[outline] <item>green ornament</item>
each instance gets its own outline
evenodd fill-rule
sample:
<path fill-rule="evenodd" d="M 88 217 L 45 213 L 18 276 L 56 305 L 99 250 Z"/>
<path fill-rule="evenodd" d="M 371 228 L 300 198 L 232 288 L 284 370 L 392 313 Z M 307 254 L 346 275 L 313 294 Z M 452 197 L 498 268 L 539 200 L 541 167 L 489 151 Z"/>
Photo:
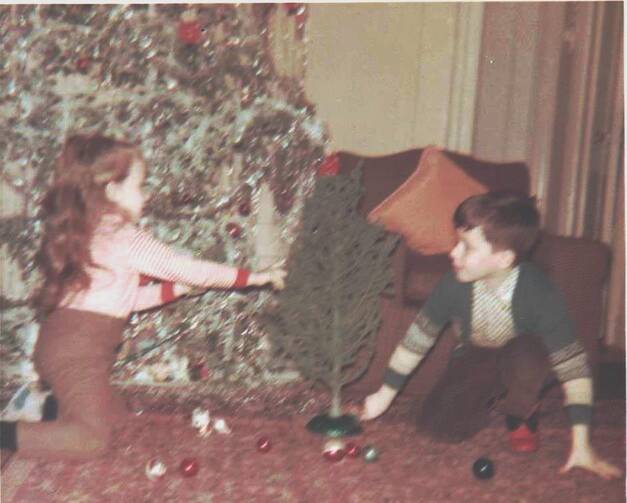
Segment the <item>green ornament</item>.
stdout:
<path fill-rule="evenodd" d="M 369 446 L 364 446 L 363 453 L 363 457 L 365 461 L 369 463 L 377 461 L 379 457 L 379 452 L 377 448 L 373 446 L 367 445 Z"/>

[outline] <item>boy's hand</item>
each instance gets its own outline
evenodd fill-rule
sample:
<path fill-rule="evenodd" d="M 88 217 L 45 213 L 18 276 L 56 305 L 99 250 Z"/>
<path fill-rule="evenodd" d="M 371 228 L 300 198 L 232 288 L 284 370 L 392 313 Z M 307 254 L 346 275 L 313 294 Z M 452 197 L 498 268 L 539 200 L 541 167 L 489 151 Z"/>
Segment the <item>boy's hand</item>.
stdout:
<path fill-rule="evenodd" d="M 566 463 L 560 470 L 560 474 L 565 474 L 573 468 L 578 467 L 588 470 L 607 480 L 621 476 L 622 472 L 619 468 L 608 462 L 598 457 L 591 448 L 573 448 Z"/>
<path fill-rule="evenodd" d="M 285 281 L 286 271 L 282 268 L 276 267 L 263 272 L 253 273 L 250 275 L 249 284 L 253 286 L 262 286 L 270 283 L 274 290 L 282 290 L 285 286 Z"/>
<path fill-rule="evenodd" d="M 390 388 L 384 387 L 382 386 L 378 391 L 365 398 L 363 409 L 361 416 L 361 420 L 371 420 L 377 418 L 387 410 L 396 395 L 396 391 Z"/>

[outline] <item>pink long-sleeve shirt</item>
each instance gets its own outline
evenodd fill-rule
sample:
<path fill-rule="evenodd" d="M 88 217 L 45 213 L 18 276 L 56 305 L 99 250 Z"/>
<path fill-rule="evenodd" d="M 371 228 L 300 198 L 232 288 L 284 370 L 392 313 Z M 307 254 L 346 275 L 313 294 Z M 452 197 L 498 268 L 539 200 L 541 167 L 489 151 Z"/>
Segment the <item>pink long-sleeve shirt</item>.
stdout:
<path fill-rule="evenodd" d="M 91 284 L 88 289 L 66 297 L 60 304 L 64 307 L 94 312 L 120 318 L 127 318 L 132 311 L 139 311 L 160 305 L 172 299 L 164 297 L 161 283 L 140 286 L 140 275 L 144 275 L 165 281 L 182 283 L 194 286 L 219 289 L 246 287 L 248 278 L 248 271 L 209 261 L 196 259 L 178 252 L 156 239 L 149 233 L 131 224 L 122 225 L 113 218 L 105 217 L 94 234 L 90 249 L 93 262 L 100 267 L 89 267 L 88 272 L 91 278 Z"/>

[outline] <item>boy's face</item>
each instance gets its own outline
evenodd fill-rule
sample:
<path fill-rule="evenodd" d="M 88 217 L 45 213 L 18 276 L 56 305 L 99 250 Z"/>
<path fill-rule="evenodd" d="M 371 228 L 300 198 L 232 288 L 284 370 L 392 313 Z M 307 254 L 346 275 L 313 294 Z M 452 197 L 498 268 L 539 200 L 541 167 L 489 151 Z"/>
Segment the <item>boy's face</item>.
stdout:
<path fill-rule="evenodd" d="M 515 257 L 512 250 L 494 251 L 491 244 L 486 240 L 481 227 L 476 227 L 470 230 L 457 229 L 458 243 L 449 254 L 456 277 L 461 282 L 472 282 L 481 279 L 488 279 L 495 277 L 511 268 Z"/>

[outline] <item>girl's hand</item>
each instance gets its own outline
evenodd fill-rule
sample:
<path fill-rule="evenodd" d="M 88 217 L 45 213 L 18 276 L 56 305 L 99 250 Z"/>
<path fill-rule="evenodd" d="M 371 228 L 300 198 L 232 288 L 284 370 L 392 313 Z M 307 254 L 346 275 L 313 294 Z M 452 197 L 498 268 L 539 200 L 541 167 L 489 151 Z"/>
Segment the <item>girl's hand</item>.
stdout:
<path fill-rule="evenodd" d="M 253 286 L 262 286 L 270 283 L 274 290 L 282 290 L 285 286 L 285 277 L 287 273 L 283 268 L 277 267 L 278 268 L 273 268 L 263 272 L 256 273 L 252 273 L 249 278 L 249 284 Z"/>
<path fill-rule="evenodd" d="M 175 283 L 173 289 L 174 294 L 177 298 L 178 297 L 185 295 L 191 291 L 192 287 L 188 285 L 180 283 Z"/>
<path fill-rule="evenodd" d="M 621 476 L 622 472 L 619 468 L 610 463 L 605 461 L 597 456 L 591 448 L 579 448 L 572 449 L 567 461 L 560 470 L 560 474 L 565 474 L 573 468 L 578 467 L 585 469 L 597 474 L 602 478 L 607 480 Z"/>

